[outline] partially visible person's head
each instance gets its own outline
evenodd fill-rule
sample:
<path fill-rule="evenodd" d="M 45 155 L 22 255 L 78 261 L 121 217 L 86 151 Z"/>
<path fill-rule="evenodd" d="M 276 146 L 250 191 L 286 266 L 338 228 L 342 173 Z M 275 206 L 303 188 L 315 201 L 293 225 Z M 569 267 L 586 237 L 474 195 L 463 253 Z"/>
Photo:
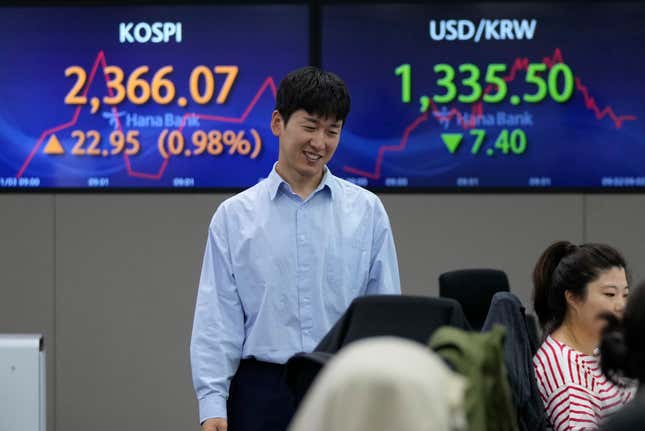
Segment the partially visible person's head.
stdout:
<path fill-rule="evenodd" d="M 299 110 L 303 110 L 310 115 L 333 120 L 344 124 L 350 110 L 350 98 L 348 90 L 343 80 L 334 73 L 323 71 L 315 67 L 309 66 L 290 72 L 280 83 L 277 91 L 276 102 L 276 110 L 287 125 L 293 113 Z"/>
<path fill-rule="evenodd" d="M 548 247 L 540 257 L 534 269 L 533 276 L 534 289 L 533 294 L 534 308 L 545 333 L 550 333 L 562 325 L 566 318 L 572 319 L 575 324 L 581 325 L 584 330 L 598 337 L 606 322 L 600 315 L 608 313 L 621 318 L 628 292 L 628 278 L 625 259 L 616 249 L 604 244 L 585 244 L 578 246 L 566 241 L 559 241 Z"/>
<path fill-rule="evenodd" d="M 611 315 L 606 316 L 609 323 L 604 331 L 600 345 L 601 364 L 604 374 L 613 379 L 618 376 L 622 376 L 638 380 L 645 384 L 645 282 L 641 282 L 639 286 L 631 292 L 624 313 L 622 321 Z"/>
<path fill-rule="evenodd" d="M 332 430 L 355 431 L 448 431 L 465 424 L 463 409 L 464 380 L 448 368 L 437 355 L 426 347 L 406 339 L 391 337 L 378 337 L 355 342 L 342 349 L 323 370 L 306 396 L 289 427 L 289 431 L 328 431 Z"/>
<path fill-rule="evenodd" d="M 276 107 L 272 114 L 271 127 L 273 134 L 279 138 L 279 156 L 277 168 L 279 174 L 293 186 L 292 182 L 307 182 L 322 178 L 325 166 L 335 152 L 340 141 L 341 130 L 350 108 L 350 99 L 348 91 L 343 81 L 333 73 L 325 72 L 313 67 L 306 67 L 289 73 L 281 82 L 278 89 Z"/>

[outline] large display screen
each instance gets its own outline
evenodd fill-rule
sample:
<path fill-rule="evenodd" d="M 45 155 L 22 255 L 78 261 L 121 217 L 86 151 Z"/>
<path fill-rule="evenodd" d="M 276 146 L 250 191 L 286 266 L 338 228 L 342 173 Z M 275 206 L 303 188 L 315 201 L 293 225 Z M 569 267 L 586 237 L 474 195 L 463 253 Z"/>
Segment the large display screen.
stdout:
<path fill-rule="evenodd" d="M 119 189 L 236 188 L 251 186 L 268 173 L 277 157 L 277 142 L 269 130 L 270 115 L 275 106 L 276 83 L 288 72 L 309 63 L 308 9 L 306 5 L 278 5 L 214 6 L 206 5 L 184 6 L 2 7 L 0 15 L 0 189 L 40 189 L 51 190 L 97 188 Z"/>
<path fill-rule="evenodd" d="M 322 66 L 344 77 L 352 93 L 352 111 L 343 132 L 341 144 L 331 165 L 334 172 L 358 184 L 379 189 L 504 189 L 591 190 L 625 188 L 645 188 L 645 62 L 641 54 L 645 41 L 645 7 L 635 3 L 507 3 L 443 3 L 398 5 L 327 5 L 322 9 Z"/>

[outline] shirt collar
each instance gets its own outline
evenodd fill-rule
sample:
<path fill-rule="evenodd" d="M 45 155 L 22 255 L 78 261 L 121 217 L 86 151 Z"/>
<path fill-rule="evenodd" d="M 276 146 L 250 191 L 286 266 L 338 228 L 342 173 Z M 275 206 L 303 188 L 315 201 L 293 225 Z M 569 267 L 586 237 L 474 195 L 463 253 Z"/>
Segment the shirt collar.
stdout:
<path fill-rule="evenodd" d="M 291 190 L 289 185 L 276 171 L 277 162 L 276 162 L 267 178 L 268 189 L 271 200 L 275 200 L 276 197 L 281 187 L 287 187 L 287 190 Z M 331 172 L 329 168 L 325 165 L 325 171 L 322 180 L 316 189 L 312 192 L 312 196 L 325 188 L 329 190 L 331 199 L 332 198 L 333 200 L 334 194 L 338 192 L 338 185 L 335 177 Z"/>

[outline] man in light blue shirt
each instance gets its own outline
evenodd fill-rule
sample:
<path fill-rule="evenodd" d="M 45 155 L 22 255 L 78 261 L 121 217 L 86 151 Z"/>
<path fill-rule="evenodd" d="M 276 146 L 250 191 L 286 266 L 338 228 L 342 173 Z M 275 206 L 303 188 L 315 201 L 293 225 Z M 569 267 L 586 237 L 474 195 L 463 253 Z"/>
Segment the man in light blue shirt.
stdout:
<path fill-rule="evenodd" d="M 200 419 L 204 431 L 280 431 L 285 429 L 293 413 L 288 391 L 282 379 L 283 364 L 296 353 L 311 351 L 356 297 L 364 294 L 400 294 L 399 273 L 391 228 L 384 207 L 375 194 L 334 176 L 326 166 L 337 148 L 343 124 L 349 112 L 350 97 L 343 81 L 336 75 L 311 67 L 290 72 L 280 84 L 271 123 L 272 133 L 279 138 L 279 158 L 267 179 L 220 204 L 211 221 L 199 286 L 191 344 L 191 360 L 194 386 L 198 398 Z"/>

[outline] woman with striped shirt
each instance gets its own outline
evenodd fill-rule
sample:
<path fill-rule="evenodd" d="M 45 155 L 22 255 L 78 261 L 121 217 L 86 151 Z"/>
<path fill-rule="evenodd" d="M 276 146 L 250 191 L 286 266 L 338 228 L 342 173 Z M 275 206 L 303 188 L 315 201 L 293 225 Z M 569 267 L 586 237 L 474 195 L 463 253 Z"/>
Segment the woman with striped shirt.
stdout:
<path fill-rule="evenodd" d="M 538 387 L 551 427 L 556 431 L 596 430 L 603 421 L 631 400 L 635 391 L 634 387 L 612 382 L 603 375 L 599 363 L 598 347 L 602 330 L 607 320 L 601 316 L 609 313 L 621 319 L 629 289 L 627 281 L 625 260 L 617 250 L 603 244 L 585 244 L 578 246 L 565 241 L 559 241 L 547 248 L 538 261 L 533 273 L 534 291 L 534 307 L 546 338 L 533 359 Z"/>

